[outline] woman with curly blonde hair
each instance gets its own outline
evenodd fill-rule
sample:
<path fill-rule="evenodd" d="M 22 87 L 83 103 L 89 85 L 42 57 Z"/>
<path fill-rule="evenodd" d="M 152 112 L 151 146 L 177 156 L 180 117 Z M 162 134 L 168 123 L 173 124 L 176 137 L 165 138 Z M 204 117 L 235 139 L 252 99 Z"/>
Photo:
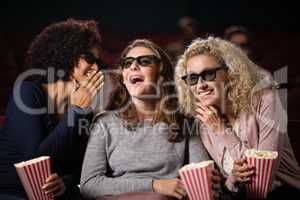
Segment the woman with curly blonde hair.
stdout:
<path fill-rule="evenodd" d="M 276 169 L 276 175 L 272 186 L 273 194 L 277 191 L 299 192 L 300 186 L 300 169 L 297 163 L 286 132 L 286 114 L 281 105 L 273 86 L 273 81 L 268 73 L 257 66 L 238 48 L 232 44 L 219 38 L 210 37 L 207 39 L 196 39 L 186 50 L 177 63 L 175 77 L 178 92 L 181 111 L 186 115 L 195 117 L 199 126 L 201 138 L 210 155 L 216 162 L 221 169 L 226 178 L 226 186 L 230 191 L 237 192 L 243 184 L 249 181 L 255 170 L 243 157 L 246 150 L 251 149 L 275 151 L 279 152 L 279 157 L 280 161 Z"/>

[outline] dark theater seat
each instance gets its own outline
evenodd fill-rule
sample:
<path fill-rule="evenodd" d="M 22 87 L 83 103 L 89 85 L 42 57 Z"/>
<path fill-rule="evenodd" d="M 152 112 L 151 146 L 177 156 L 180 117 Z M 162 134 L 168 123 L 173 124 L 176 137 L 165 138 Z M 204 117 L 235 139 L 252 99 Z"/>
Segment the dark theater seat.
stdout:
<path fill-rule="evenodd" d="M 4 116 L 0 116 L 0 127 L 2 127 L 5 121 L 5 117 Z"/>

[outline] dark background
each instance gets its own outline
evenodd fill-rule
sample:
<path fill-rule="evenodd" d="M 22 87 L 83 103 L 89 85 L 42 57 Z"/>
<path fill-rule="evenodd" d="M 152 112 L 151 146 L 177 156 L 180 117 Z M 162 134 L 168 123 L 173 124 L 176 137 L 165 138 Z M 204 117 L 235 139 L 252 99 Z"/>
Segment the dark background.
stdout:
<path fill-rule="evenodd" d="M 17 75 L 26 69 L 25 61 L 26 51 L 34 36 L 49 24 L 72 17 L 76 19 L 94 19 L 98 21 L 103 40 L 104 56 L 108 62 L 116 63 L 120 52 L 130 40 L 143 37 L 149 38 L 163 47 L 167 44 L 180 38 L 177 27 L 178 20 L 185 15 L 191 16 L 198 20 L 199 30 L 199 36 L 213 35 L 221 37 L 225 28 L 231 25 L 243 25 L 251 31 L 253 36 L 253 46 L 259 65 L 272 72 L 288 65 L 288 111 L 289 123 L 288 130 L 293 146 L 297 153 L 298 160 L 300 160 L 300 148 L 296 146 L 300 139 L 300 114 L 299 103 L 300 95 L 299 82 L 300 68 L 299 64 L 300 52 L 299 8 L 290 1 L 254 1 L 232 0 L 221 1 L 213 0 L 184 0 L 180 1 L 160 0 L 143 1 L 139 0 L 116 1 L 110 0 L 103 1 L 99 0 L 47 1 L 22 1 L 12 0 L 8 1 L 1 1 L 0 6 L 0 109 L 0 115 L 4 114 L 5 107 L 15 79 Z"/>

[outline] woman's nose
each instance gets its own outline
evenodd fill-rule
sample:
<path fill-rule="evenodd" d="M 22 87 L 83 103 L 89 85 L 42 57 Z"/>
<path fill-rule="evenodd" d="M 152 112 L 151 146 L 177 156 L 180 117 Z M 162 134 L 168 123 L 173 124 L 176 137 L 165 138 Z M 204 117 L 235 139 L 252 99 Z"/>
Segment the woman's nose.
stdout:
<path fill-rule="evenodd" d="M 131 72 L 132 71 L 135 71 L 140 69 L 138 63 L 137 64 L 136 60 L 134 60 L 130 67 Z"/>
<path fill-rule="evenodd" d="M 198 90 L 202 90 L 207 88 L 208 86 L 206 82 L 205 82 L 200 76 L 196 85 L 197 89 Z"/>

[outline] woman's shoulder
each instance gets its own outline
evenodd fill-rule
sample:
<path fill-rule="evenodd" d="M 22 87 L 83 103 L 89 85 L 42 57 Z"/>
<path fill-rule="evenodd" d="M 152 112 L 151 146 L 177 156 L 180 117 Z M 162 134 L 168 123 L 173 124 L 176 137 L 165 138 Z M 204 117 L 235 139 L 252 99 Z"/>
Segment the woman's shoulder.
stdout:
<path fill-rule="evenodd" d="M 255 92 L 253 100 L 254 100 L 254 105 L 258 107 L 260 106 L 267 105 L 273 102 L 275 102 L 276 97 L 278 96 L 276 88 L 270 87 L 259 90 L 260 91 Z"/>
<path fill-rule="evenodd" d="M 118 113 L 113 111 L 103 111 L 103 112 L 95 114 L 91 127 L 91 134 L 95 133 L 101 135 L 105 135 L 105 137 L 112 137 L 116 135 L 119 135 L 124 129 L 122 121 L 118 115 Z"/>
<path fill-rule="evenodd" d="M 42 88 L 42 84 L 36 82 L 28 81 L 24 81 L 20 82 L 16 82 L 14 86 L 14 90 L 18 90 L 18 88 L 21 92 L 26 93 L 39 93 L 43 92 Z"/>
<path fill-rule="evenodd" d="M 24 105 L 34 108 L 37 106 L 39 107 L 44 105 L 45 104 L 47 99 L 45 93 L 42 88 L 42 85 L 34 82 L 27 81 L 23 81 L 21 82 L 16 82 L 14 86 L 13 91 L 11 95 L 11 100 L 17 104 L 19 105 L 21 102 L 21 105 L 25 104 Z"/>

